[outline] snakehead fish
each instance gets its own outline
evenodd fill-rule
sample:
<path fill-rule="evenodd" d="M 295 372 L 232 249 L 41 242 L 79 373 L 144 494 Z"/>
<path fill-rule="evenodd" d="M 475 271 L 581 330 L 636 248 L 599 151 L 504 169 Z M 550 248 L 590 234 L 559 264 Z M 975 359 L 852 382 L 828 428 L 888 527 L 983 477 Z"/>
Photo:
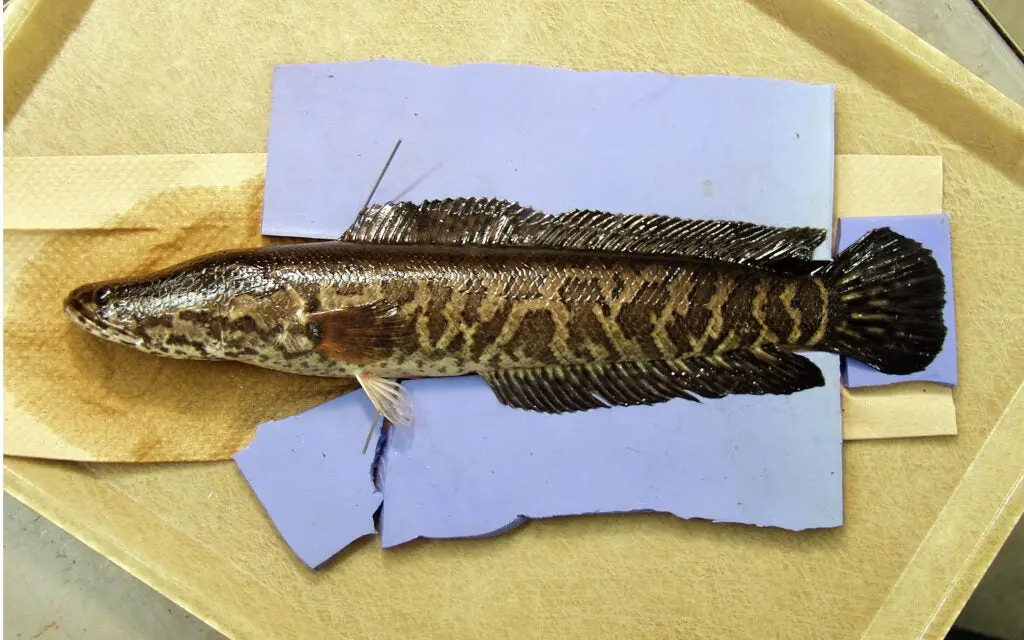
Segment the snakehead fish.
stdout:
<path fill-rule="evenodd" d="M 397 379 L 480 374 L 503 404 L 527 410 L 555 413 L 741 394 L 790 394 L 825 384 L 821 371 L 798 351 L 815 350 L 845 354 L 888 374 L 907 374 L 925 368 L 940 351 L 944 338 L 944 278 L 929 250 L 885 227 L 869 232 L 831 261 L 812 261 L 812 252 L 825 238 L 824 230 L 578 210 L 553 216 L 500 199 L 461 198 L 367 206 L 339 240 L 218 252 L 146 276 L 84 285 L 67 296 L 64 310 L 86 332 L 156 355 L 182 359 L 229 360 L 309 376 L 356 377 L 380 413 L 398 426 L 411 423 L 412 404 Z"/>

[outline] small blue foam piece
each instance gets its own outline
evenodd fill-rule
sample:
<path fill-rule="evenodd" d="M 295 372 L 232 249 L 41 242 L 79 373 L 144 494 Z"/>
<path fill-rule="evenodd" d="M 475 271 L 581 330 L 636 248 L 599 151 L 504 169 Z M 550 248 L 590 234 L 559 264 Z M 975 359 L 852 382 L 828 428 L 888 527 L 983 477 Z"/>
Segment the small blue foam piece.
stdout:
<path fill-rule="evenodd" d="M 927 381 L 955 387 L 958 379 L 957 349 L 954 304 L 952 248 L 949 216 L 945 214 L 860 217 L 841 218 L 838 225 L 837 248 L 842 251 L 871 230 L 882 227 L 889 227 L 894 231 L 917 241 L 932 252 L 945 278 L 946 298 L 943 316 L 948 331 L 942 349 L 934 361 L 923 371 L 903 376 L 884 374 L 865 364 L 851 358 L 843 358 L 844 384 L 850 388 L 873 386 L 883 386 L 912 381 Z"/>
<path fill-rule="evenodd" d="M 829 235 L 815 256 L 827 259 L 831 243 L 834 159 L 834 87 L 775 80 L 710 76 L 678 77 L 652 73 L 588 72 L 483 63 L 440 68 L 413 62 L 375 61 L 285 66 L 274 70 L 263 228 L 265 234 L 334 239 L 353 221 L 397 137 L 404 142 L 373 200 L 377 202 L 459 196 L 504 197 L 554 213 L 577 207 L 823 228 Z M 380 523 L 382 544 L 389 547 L 417 537 L 478 537 L 507 531 L 524 517 L 659 510 L 687 517 L 800 529 L 842 524 L 842 436 L 838 355 L 811 354 L 827 381 L 824 387 L 784 397 L 733 397 L 696 404 L 681 400 L 648 407 L 625 407 L 554 416 L 503 407 L 479 377 L 407 381 L 416 411 L 411 429 L 393 429 L 379 467 L 384 497 Z M 266 509 L 288 540 L 301 540 L 312 523 L 283 491 Z M 350 440 L 337 442 L 337 455 L 360 450 L 368 412 L 338 427 Z M 289 492 L 337 493 L 316 474 L 305 473 L 288 482 Z M 346 528 L 350 510 L 317 526 Z M 254 477 L 294 474 L 289 468 L 250 471 Z M 309 412 L 289 420 L 296 433 L 305 431 Z M 330 533 L 338 551 L 353 533 Z M 367 461 L 361 460 L 354 482 L 363 482 Z M 295 447 L 295 442 L 282 437 L 277 448 Z"/>
<path fill-rule="evenodd" d="M 311 568 L 316 568 L 357 539 L 376 532 L 373 518 L 383 498 L 372 477 L 376 446 L 381 430 L 377 427 L 364 455 L 362 451 L 367 432 L 375 415 L 373 406 L 363 392 L 346 394 L 298 415 L 260 425 L 252 442 L 234 455 L 234 460 L 285 542 L 300 560 Z"/>

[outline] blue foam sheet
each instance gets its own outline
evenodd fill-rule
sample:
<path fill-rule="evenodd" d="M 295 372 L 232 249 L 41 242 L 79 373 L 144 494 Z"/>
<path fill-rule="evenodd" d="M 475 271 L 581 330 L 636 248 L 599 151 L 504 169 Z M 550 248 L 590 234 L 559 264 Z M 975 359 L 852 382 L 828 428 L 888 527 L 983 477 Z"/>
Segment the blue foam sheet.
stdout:
<path fill-rule="evenodd" d="M 249 446 L 235 454 L 234 460 L 285 541 L 299 559 L 310 567 L 317 567 L 357 539 L 375 532 L 373 517 L 383 500 L 371 474 L 380 428 L 376 429 L 364 455 L 362 451 L 375 409 L 363 393 L 350 393 L 298 415 L 261 425 Z"/>
<path fill-rule="evenodd" d="M 264 233 L 315 238 L 335 238 L 355 217 L 397 137 L 404 142 L 373 201 L 476 195 L 510 198 L 552 213 L 578 207 L 820 227 L 832 231 L 833 87 L 773 80 L 571 71 L 489 64 L 437 67 L 408 62 L 379 60 L 353 63 L 284 66 L 275 70 L 264 213 Z M 665 511 L 681 516 L 800 529 L 842 524 L 842 443 L 838 356 L 814 354 L 827 382 L 826 387 L 783 397 L 734 397 L 697 404 L 681 400 L 655 406 L 606 409 L 565 416 L 550 416 L 502 407 L 479 377 L 408 381 L 416 407 L 415 425 L 392 433 L 383 460 L 382 544 L 389 547 L 417 537 L 469 537 L 501 532 L 523 516 L 534 517 L 604 512 Z M 337 442 L 359 452 L 367 423 L 360 418 L 348 424 L 307 423 L 306 414 L 291 419 L 295 429 L 337 429 L 358 444 Z M 295 511 L 267 508 L 284 538 L 299 536 Z M 280 464 L 258 471 L 250 464 L 251 477 L 282 477 L 300 472 Z M 318 480 L 302 469 L 303 490 L 316 491 Z M 817 253 L 827 258 L 829 238 Z"/>
<path fill-rule="evenodd" d="M 781 397 L 745 396 L 723 405 L 675 400 L 659 407 L 618 407 L 587 414 L 523 416 L 523 412 L 497 404 L 483 379 L 475 376 L 448 381 L 420 380 L 405 382 L 417 409 L 415 426 L 391 431 L 384 459 L 384 503 L 381 515 L 381 545 L 389 548 L 419 538 L 473 537 L 503 532 L 520 519 L 647 510 L 680 516 L 797 529 L 838 526 L 842 523 L 840 471 L 833 455 L 814 456 L 817 451 L 835 448 L 834 424 L 820 422 L 818 431 L 802 429 L 793 411 L 808 412 L 819 420 L 835 411 L 834 384 L 806 391 L 798 404 Z M 829 372 L 830 383 L 835 383 L 834 360 L 822 354 L 810 354 L 812 359 Z M 453 407 L 457 407 L 459 420 L 453 420 Z"/>
<path fill-rule="evenodd" d="M 655 213 L 698 218 L 738 218 L 766 224 L 812 224 L 830 230 L 818 256 L 827 257 L 831 243 L 834 154 L 834 88 L 779 80 L 709 76 L 679 77 L 656 73 L 589 72 L 484 63 L 441 67 L 406 61 L 376 60 L 346 63 L 290 65 L 275 68 L 271 107 L 263 225 L 264 234 L 316 238 L 337 238 L 361 208 L 397 138 L 403 144 L 375 194 L 374 202 L 468 196 L 507 198 L 552 213 L 583 207 L 625 213 Z"/>

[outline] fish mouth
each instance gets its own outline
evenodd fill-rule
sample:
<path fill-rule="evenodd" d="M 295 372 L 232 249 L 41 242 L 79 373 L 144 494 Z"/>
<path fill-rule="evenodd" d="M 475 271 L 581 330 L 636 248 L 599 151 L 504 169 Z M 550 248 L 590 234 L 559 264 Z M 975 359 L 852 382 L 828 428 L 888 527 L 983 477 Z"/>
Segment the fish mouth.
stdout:
<path fill-rule="evenodd" d="M 70 293 L 66 298 L 63 305 L 65 313 L 76 326 L 95 336 L 109 340 L 132 345 L 136 344 L 136 339 L 130 332 L 107 319 L 100 310 L 112 293 L 110 287 L 99 284 L 91 284 L 79 287 Z"/>

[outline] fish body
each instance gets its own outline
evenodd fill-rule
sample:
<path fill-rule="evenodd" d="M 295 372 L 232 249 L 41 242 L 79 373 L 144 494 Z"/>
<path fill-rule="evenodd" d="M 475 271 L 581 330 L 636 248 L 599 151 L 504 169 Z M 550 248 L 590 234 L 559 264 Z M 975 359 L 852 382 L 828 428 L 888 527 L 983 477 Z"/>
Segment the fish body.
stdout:
<path fill-rule="evenodd" d="M 744 393 L 791 393 L 824 384 L 821 371 L 797 351 L 820 350 L 846 354 L 892 374 L 922 370 L 938 354 L 945 336 L 943 275 L 922 246 L 887 229 L 874 231 L 831 262 L 812 262 L 810 253 L 825 237 L 821 230 L 580 211 L 553 217 L 502 200 L 459 199 L 369 207 L 340 240 L 215 253 L 147 276 L 85 285 L 69 295 L 64 308 L 75 323 L 95 335 L 165 357 L 233 361 L 304 375 L 358 378 L 383 414 L 399 424 L 410 421 L 408 399 L 391 379 L 481 374 L 504 404 L 532 410 L 558 412 Z"/>

